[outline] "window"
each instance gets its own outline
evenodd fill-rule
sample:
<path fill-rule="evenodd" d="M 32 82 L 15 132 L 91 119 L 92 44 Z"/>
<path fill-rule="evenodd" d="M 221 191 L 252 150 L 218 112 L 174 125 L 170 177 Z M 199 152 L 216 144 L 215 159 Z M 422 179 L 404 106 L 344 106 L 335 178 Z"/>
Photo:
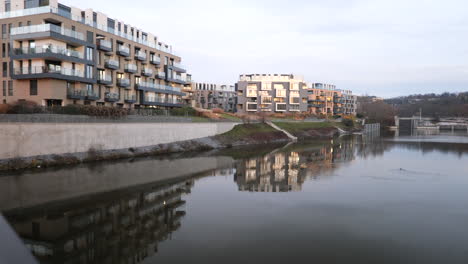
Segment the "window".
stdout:
<path fill-rule="evenodd" d="M 8 82 L 8 96 L 13 96 L 13 81 L 11 80 L 9 81 Z"/>
<path fill-rule="evenodd" d="M 90 61 L 93 61 L 93 49 L 89 47 L 86 47 L 86 59 Z"/>
<path fill-rule="evenodd" d="M 27 21 L 27 26 L 31 26 L 31 21 Z"/>
<path fill-rule="evenodd" d="M 22 22 L 19 22 L 18 27 L 22 27 Z"/>
<path fill-rule="evenodd" d="M 33 96 L 37 96 L 38 94 L 38 84 L 37 80 L 30 80 L 30 95 Z"/>
<path fill-rule="evenodd" d="M 262 90 L 271 90 L 272 84 L 269 82 L 265 82 L 267 83 L 263 83 L 262 88 Z"/>
<path fill-rule="evenodd" d="M 2 24 L 2 33 L 1 31 L 2 35 L 2 38 L 5 39 L 7 35 L 7 26 L 6 24 Z"/>
<path fill-rule="evenodd" d="M 274 84 L 274 89 L 284 89 L 284 85 L 282 84 Z"/>
<path fill-rule="evenodd" d="M 5 81 L 3 81 L 3 90 L 2 88 L 3 92 L 3 96 L 7 96 L 7 89 L 6 85 L 7 87 L 7 82 Z"/>
<path fill-rule="evenodd" d="M 2 65 L 2 67 L 3 77 L 7 77 L 8 71 L 7 73 L 8 64 L 7 62 L 3 62 Z"/>
<path fill-rule="evenodd" d="M 261 99 L 261 103 L 264 104 L 271 104 L 272 102 L 272 97 L 270 96 L 262 96 Z"/>
<path fill-rule="evenodd" d="M 89 65 L 86 65 L 86 78 L 93 78 L 93 67 Z"/>
<path fill-rule="evenodd" d="M 2 45 L 2 57 L 5 58 L 6 56 L 6 45 L 4 42 Z"/>
<path fill-rule="evenodd" d="M 276 92 L 276 97 L 285 98 L 286 96 L 286 90 L 284 89 L 277 89 Z"/>
<path fill-rule="evenodd" d="M 299 83 L 292 83 L 291 91 L 292 90 L 299 90 Z"/>
<path fill-rule="evenodd" d="M 5 12 L 10 12 L 11 10 L 11 2 L 10 0 L 6 0 L 5 3 Z"/>
<path fill-rule="evenodd" d="M 257 111 L 258 107 L 257 103 L 247 103 L 246 107 L 247 109 L 247 111 Z"/>
<path fill-rule="evenodd" d="M 285 112 L 287 109 L 287 105 L 284 103 L 277 103 L 276 106 L 276 111 L 281 112 Z"/>

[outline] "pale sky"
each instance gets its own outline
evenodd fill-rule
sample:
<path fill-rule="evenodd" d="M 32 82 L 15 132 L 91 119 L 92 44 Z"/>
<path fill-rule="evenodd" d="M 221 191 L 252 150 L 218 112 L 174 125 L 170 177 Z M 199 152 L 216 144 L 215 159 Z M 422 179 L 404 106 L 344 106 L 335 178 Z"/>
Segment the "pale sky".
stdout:
<path fill-rule="evenodd" d="M 468 91 L 468 1 L 464 0 L 232 0 L 132 0 L 58 0 L 64 4 L 83 8 L 90 8 L 105 13 L 112 18 L 119 19 L 158 36 L 160 40 L 172 45 L 174 50 L 182 59 L 195 81 L 224 84 L 234 84 L 240 74 L 259 73 L 293 73 L 304 76 L 308 82 L 320 82 L 336 84 L 339 89 L 351 89 L 357 94 L 366 94 L 388 97 L 418 93 Z"/>

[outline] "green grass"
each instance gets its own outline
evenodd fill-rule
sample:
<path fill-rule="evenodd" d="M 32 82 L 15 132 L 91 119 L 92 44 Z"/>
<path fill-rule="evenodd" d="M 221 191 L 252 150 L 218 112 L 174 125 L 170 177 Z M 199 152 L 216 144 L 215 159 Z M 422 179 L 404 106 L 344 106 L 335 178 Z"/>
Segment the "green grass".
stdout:
<path fill-rule="evenodd" d="M 193 123 L 194 122 L 211 122 L 211 119 L 204 117 L 200 117 L 194 116 L 196 117 L 191 117 Z"/>
<path fill-rule="evenodd" d="M 260 133 L 276 132 L 278 131 L 269 126 L 268 125 L 259 123 L 260 124 L 244 124 L 235 126 L 232 130 L 220 135 L 222 137 L 226 137 L 234 140 L 241 139 L 242 139 L 249 136 L 253 134 Z"/>
<path fill-rule="evenodd" d="M 240 118 L 227 114 L 223 113 L 219 115 L 224 119 L 230 120 L 236 122 L 240 122 L 241 120 Z"/>
<path fill-rule="evenodd" d="M 274 122 L 277 126 L 291 133 L 299 132 L 302 131 L 310 129 L 329 128 L 334 127 L 338 124 L 337 123 L 327 122 Z"/>

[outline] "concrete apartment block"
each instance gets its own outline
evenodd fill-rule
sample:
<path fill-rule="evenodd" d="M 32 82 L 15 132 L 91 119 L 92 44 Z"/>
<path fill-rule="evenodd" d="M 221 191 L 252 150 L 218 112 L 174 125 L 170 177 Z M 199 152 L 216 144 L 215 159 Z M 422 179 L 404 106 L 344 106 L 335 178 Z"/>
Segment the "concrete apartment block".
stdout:
<path fill-rule="evenodd" d="M 82 10 L 64 5 L 52 0 L 0 0 L 0 22 L 2 35 L 0 40 L 2 73 L 0 83 L 2 90 L 0 94 L 0 103 L 11 103 L 21 100 L 33 101 L 44 106 L 62 106 L 70 104 L 101 105 L 131 108 L 168 108 L 181 107 L 184 103 L 182 90 L 190 84 L 185 67 L 181 65 L 181 58 L 174 54 L 171 46 L 161 42 L 156 36 L 91 9 Z"/>
<path fill-rule="evenodd" d="M 233 85 L 222 85 L 206 83 L 193 83 L 194 93 L 194 99 L 196 107 L 207 109 L 212 109 L 217 108 L 222 109 L 227 112 L 236 112 L 236 102 L 237 98 L 235 88 Z"/>
<path fill-rule="evenodd" d="M 308 85 L 308 103 L 309 113 L 320 115 L 322 114 L 327 115 L 344 115 L 343 102 L 343 96 L 341 90 L 337 90 L 335 85 L 319 83 L 312 83 Z"/>
<path fill-rule="evenodd" d="M 237 111 L 240 113 L 287 113 L 308 112 L 308 107 L 307 99 L 308 93 L 307 85 L 302 77 L 291 74 L 249 74 L 247 75 L 240 75 L 236 88 L 238 100 L 237 105 Z"/>
<path fill-rule="evenodd" d="M 342 90 L 343 100 L 343 110 L 345 115 L 356 115 L 357 107 L 357 98 L 359 98 L 355 95 L 353 95 L 351 90 Z"/>

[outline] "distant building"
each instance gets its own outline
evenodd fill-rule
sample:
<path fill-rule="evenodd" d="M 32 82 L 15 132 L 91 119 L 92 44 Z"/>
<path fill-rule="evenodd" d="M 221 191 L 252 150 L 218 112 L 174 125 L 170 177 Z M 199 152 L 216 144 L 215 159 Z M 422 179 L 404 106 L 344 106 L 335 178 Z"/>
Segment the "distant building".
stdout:
<path fill-rule="evenodd" d="M 351 90 L 342 90 L 343 102 L 343 110 L 345 115 L 356 115 L 357 109 L 357 95 L 353 95 Z"/>
<path fill-rule="evenodd" d="M 235 87 L 232 85 L 222 85 L 206 83 L 193 83 L 192 85 L 194 102 L 196 107 L 207 109 L 214 109 L 216 108 L 221 109 L 227 112 L 236 112 L 236 96 Z"/>
<path fill-rule="evenodd" d="M 337 90 L 335 85 L 319 83 L 311 83 L 308 88 L 309 96 L 308 95 L 309 109 L 309 113 L 320 115 L 320 114 L 329 115 L 340 115 L 344 114 L 343 102 L 343 95 L 341 90 Z"/>
<path fill-rule="evenodd" d="M 236 88 L 238 100 L 237 105 L 237 111 L 240 113 L 289 113 L 306 112 L 308 108 L 307 103 L 307 86 L 302 77 L 291 74 L 250 74 L 246 75 L 240 75 Z"/>
<path fill-rule="evenodd" d="M 196 106 L 196 103 L 194 97 L 194 91 L 192 82 L 192 78 L 191 74 L 186 74 L 186 82 L 183 87 L 182 90 L 184 94 L 182 97 L 182 99 L 183 103 L 187 106 L 194 107 Z"/>

